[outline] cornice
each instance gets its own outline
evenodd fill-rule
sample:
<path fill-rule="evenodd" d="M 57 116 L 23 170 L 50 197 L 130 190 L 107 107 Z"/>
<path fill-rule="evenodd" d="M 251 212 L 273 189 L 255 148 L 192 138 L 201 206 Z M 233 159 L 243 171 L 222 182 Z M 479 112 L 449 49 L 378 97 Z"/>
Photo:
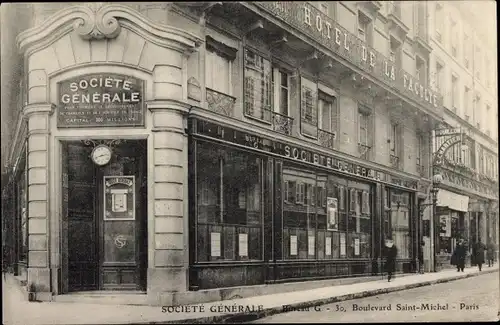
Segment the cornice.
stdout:
<path fill-rule="evenodd" d="M 117 4 L 109 4 L 101 7 L 80 5 L 68 7 L 57 12 L 38 26 L 27 30 L 18 35 L 17 40 L 18 49 L 22 53 L 29 53 L 49 45 L 65 34 L 73 30 L 84 39 L 88 40 L 92 39 L 115 38 L 120 33 L 122 25 L 127 27 L 142 36 L 162 46 L 171 47 L 175 44 L 178 50 L 182 52 L 195 50 L 202 42 L 201 38 L 184 30 L 166 25 L 153 22 L 131 7 Z"/>

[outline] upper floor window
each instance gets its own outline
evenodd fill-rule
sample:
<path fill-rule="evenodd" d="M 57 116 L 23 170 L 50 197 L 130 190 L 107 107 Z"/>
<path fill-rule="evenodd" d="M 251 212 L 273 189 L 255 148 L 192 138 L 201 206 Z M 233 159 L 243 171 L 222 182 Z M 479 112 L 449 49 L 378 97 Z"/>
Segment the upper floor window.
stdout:
<path fill-rule="evenodd" d="M 454 58 L 457 58 L 458 54 L 458 47 L 457 45 L 458 41 L 457 32 L 458 30 L 456 21 L 451 18 L 450 19 L 450 37 L 451 53 Z"/>
<path fill-rule="evenodd" d="M 469 122 L 470 122 L 470 108 L 471 110 L 470 104 L 471 106 L 470 99 L 470 87 L 469 89 L 466 85 L 464 88 L 464 102 L 465 120 Z"/>
<path fill-rule="evenodd" d="M 435 23 L 434 21 L 435 27 L 435 37 L 439 42 L 443 42 L 442 41 L 443 24 L 444 20 L 443 13 L 443 9 L 440 3 L 436 2 L 435 11 Z"/>
<path fill-rule="evenodd" d="M 482 106 L 481 101 L 481 97 L 478 95 L 477 94 L 475 99 L 474 112 L 475 116 L 476 127 L 481 130 Z"/>
<path fill-rule="evenodd" d="M 481 62 L 482 64 L 481 55 L 481 50 L 478 46 L 476 49 L 476 53 L 474 61 L 474 66 L 476 78 L 480 80 L 481 78 Z"/>
<path fill-rule="evenodd" d="M 371 20 L 365 15 L 362 12 L 358 11 L 358 37 L 362 40 L 369 45 L 371 45 L 371 39 L 370 26 Z"/>
<path fill-rule="evenodd" d="M 318 94 L 318 108 L 319 112 L 318 117 L 318 124 L 320 129 L 330 132 L 337 130 L 336 121 L 336 98 L 328 95 L 323 92 L 319 91 Z"/>
<path fill-rule="evenodd" d="M 425 85 L 427 82 L 426 72 L 426 68 L 425 61 L 421 59 L 421 58 L 417 56 L 416 59 L 416 77 L 419 82 Z"/>
<path fill-rule="evenodd" d="M 390 60 L 395 63 L 396 67 L 401 67 L 401 43 L 397 40 L 391 36 L 390 41 Z"/>
<path fill-rule="evenodd" d="M 246 48 L 245 53 L 245 77 L 244 88 L 245 86 L 244 97 L 244 111 L 246 115 L 260 119 L 269 122 L 271 121 L 271 109 L 273 100 L 272 91 L 272 70 L 270 61 L 250 50 Z"/>
<path fill-rule="evenodd" d="M 464 55 L 464 64 L 467 70 L 468 68 L 469 70 L 469 49 L 471 45 L 470 46 L 469 38 L 467 34 L 464 34 L 463 47 L 464 47 L 463 51 Z"/>
<path fill-rule="evenodd" d="M 451 98 L 452 102 L 452 109 L 456 114 L 459 106 L 459 102 L 458 83 L 458 79 L 456 76 L 452 75 L 452 94 Z"/>
<path fill-rule="evenodd" d="M 366 160 L 369 160 L 369 156 L 372 143 L 371 141 L 373 137 L 371 123 L 371 114 L 369 109 L 365 107 L 360 106 L 358 110 L 358 152 L 360 155 L 360 157 Z"/>
<path fill-rule="evenodd" d="M 207 48 L 205 62 L 205 73 L 206 87 L 212 90 L 229 95 L 231 95 L 231 73 L 232 63 L 230 59 L 226 56 L 222 55 L 213 47 L 209 47 L 207 42 Z"/>
<path fill-rule="evenodd" d="M 436 64 L 436 75 L 435 80 L 436 88 L 439 93 L 443 95 L 443 88 L 444 88 L 442 83 L 443 79 L 444 67 L 438 61 Z"/>
<path fill-rule="evenodd" d="M 318 106 L 317 102 L 318 96 L 318 87 L 317 83 L 302 77 L 301 80 L 301 134 L 312 137 L 317 138 L 318 134 Z"/>
<path fill-rule="evenodd" d="M 273 68 L 272 79 L 272 88 L 274 95 L 274 111 L 284 115 L 289 115 L 289 105 L 290 97 L 289 99 L 290 89 L 290 79 L 289 74 L 277 68 Z"/>
<path fill-rule="evenodd" d="M 395 123 L 391 123 L 390 130 L 390 155 L 394 157 L 399 157 L 400 141 L 400 127 L 399 125 Z"/>

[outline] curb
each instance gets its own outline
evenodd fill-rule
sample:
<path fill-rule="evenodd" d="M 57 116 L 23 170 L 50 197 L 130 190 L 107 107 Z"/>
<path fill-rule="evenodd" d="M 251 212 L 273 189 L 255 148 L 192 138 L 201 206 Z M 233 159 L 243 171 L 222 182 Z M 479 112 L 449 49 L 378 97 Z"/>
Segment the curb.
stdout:
<path fill-rule="evenodd" d="M 445 283 L 477 276 L 484 274 L 494 273 L 500 271 L 497 269 L 491 270 L 484 270 L 480 272 L 465 274 L 448 278 L 433 280 L 387 288 L 363 291 L 356 293 L 313 300 L 299 303 L 287 304 L 291 308 L 303 308 L 316 306 L 367 297 L 421 287 L 436 284 Z M 221 323 L 239 323 L 248 322 L 273 315 L 283 313 L 283 306 L 266 308 L 262 311 L 254 313 L 234 313 L 215 316 L 211 316 L 178 320 L 153 322 L 148 322 L 147 324 L 180 324 Z M 145 324 L 147 323 L 134 323 L 137 324 Z"/>

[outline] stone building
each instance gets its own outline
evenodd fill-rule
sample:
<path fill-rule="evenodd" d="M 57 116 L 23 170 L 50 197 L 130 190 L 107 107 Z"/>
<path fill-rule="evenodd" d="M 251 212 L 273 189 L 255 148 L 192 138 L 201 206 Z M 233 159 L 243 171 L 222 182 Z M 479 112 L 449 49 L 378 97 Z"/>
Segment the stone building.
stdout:
<path fill-rule="evenodd" d="M 470 2 L 466 1 L 456 2 L 437 1 L 429 4 L 430 12 L 429 26 L 432 51 L 430 63 L 430 70 L 433 89 L 443 95 L 444 120 L 435 132 L 435 145 L 434 150 L 442 159 L 434 162 L 434 174 L 443 174 L 443 182 L 438 193 L 438 217 L 442 225 L 439 236 L 440 240 L 438 256 L 442 265 L 449 265 L 449 259 L 459 237 L 465 239 L 470 246 L 479 240 L 486 244 L 493 242 L 498 246 L 498 113 L 497 61 L 496 3 L 491 1 Z"/>
<path fill-rule="evenodd" d="M 429 196 L 432 132 L 443 120 L 443 97 L 427 82 L 432 62 L 426 3 L 364 1 L 360 2 L 250 2 L 104 3 L 33 3 L 23 10 L 27 24 L 18 30 L 7 28 L 11 40 L 16 36 L 19 55 L 10 54 L 8 59 L 20 64 L 20 71 L 6 75 L 11 90 L 2 88 L 2 113 L 10 119 L 4 126 L 8 145 L 2 146 L 6 184 L 3 191 L 5 206 L 3 229 L 10 236 L 4 251 L 13 269 L 43 301 L 76 299 L 72 292 L 107 290 L 138 292 L 133 298 L 149 304 L 182 304 L 284 290 L 283 282 L 375 275 L 382 272 L 383 241 L 390 236 L 398 247 L 397 272 L 415 272 L 421 247 L 423 202 Z M 17 4 L 1 8 L 14 20 Z M 4 92 L 13 96 L 5 104 Z"/>

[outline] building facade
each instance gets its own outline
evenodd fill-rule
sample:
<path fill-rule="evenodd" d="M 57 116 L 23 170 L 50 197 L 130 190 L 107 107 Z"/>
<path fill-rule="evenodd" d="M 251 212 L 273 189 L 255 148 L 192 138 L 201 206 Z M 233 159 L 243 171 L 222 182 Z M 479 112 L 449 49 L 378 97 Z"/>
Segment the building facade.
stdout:
<path fill-rule="evenodd" d="M 16 36 L 20 55 L 11 57 L 23 67 L 18 75 L 9 77 L 20 91 L 2 111 L 9 110 L 7 159 L 4 169 L 8 181 L 3 193 L 7 218 L 2 227 L 9 234 L 7 255 L 14 272 L 25 279 L 39 299 L 50 300 L 74 291 L 111 290 L 133 290 L 145 293 L 150 304 L 177 304 L 220 299 L 223 289 L 275 284 L 284 282 L 370 275 L 382 273 L 384 239 L 392 237 L 398 249 L 397 272 L 416 272 L 423 234 L 421 215 L 430 213 L 420 205 L 430 196 L 433 132 L 444 120 L 443 96 L 432 88 L 429 79 L 432 61 L 426 3 L 366 1 L 361 2 L 244 2 L 38 4 L 30 4 L 27 27 Z"/>
<path fill-rule="evenodd" d="M 443 95 L 444 113 L 444 122 L 434 132 L 434 152 L 438 156 L 434 163 L 434 174 L 442 174 L 444 179 L 438 194 L 438 213 L 441 223 L 438 246 L 440 265 L 449 266 L 449 260 L 458 239 L 465 239 L 469 247 L 480 240 L 483 244 L 495 243 L 498 248 L 498 99 L 498 88 L 496 75 L 497 63 L 495 18 L 496 2 L 480 1 L 471 6 L 471 2 L 437 2 L 429 4 L 431 14 L 428 20 L 432 47 L 430 70 L 433 89 Z"/>

